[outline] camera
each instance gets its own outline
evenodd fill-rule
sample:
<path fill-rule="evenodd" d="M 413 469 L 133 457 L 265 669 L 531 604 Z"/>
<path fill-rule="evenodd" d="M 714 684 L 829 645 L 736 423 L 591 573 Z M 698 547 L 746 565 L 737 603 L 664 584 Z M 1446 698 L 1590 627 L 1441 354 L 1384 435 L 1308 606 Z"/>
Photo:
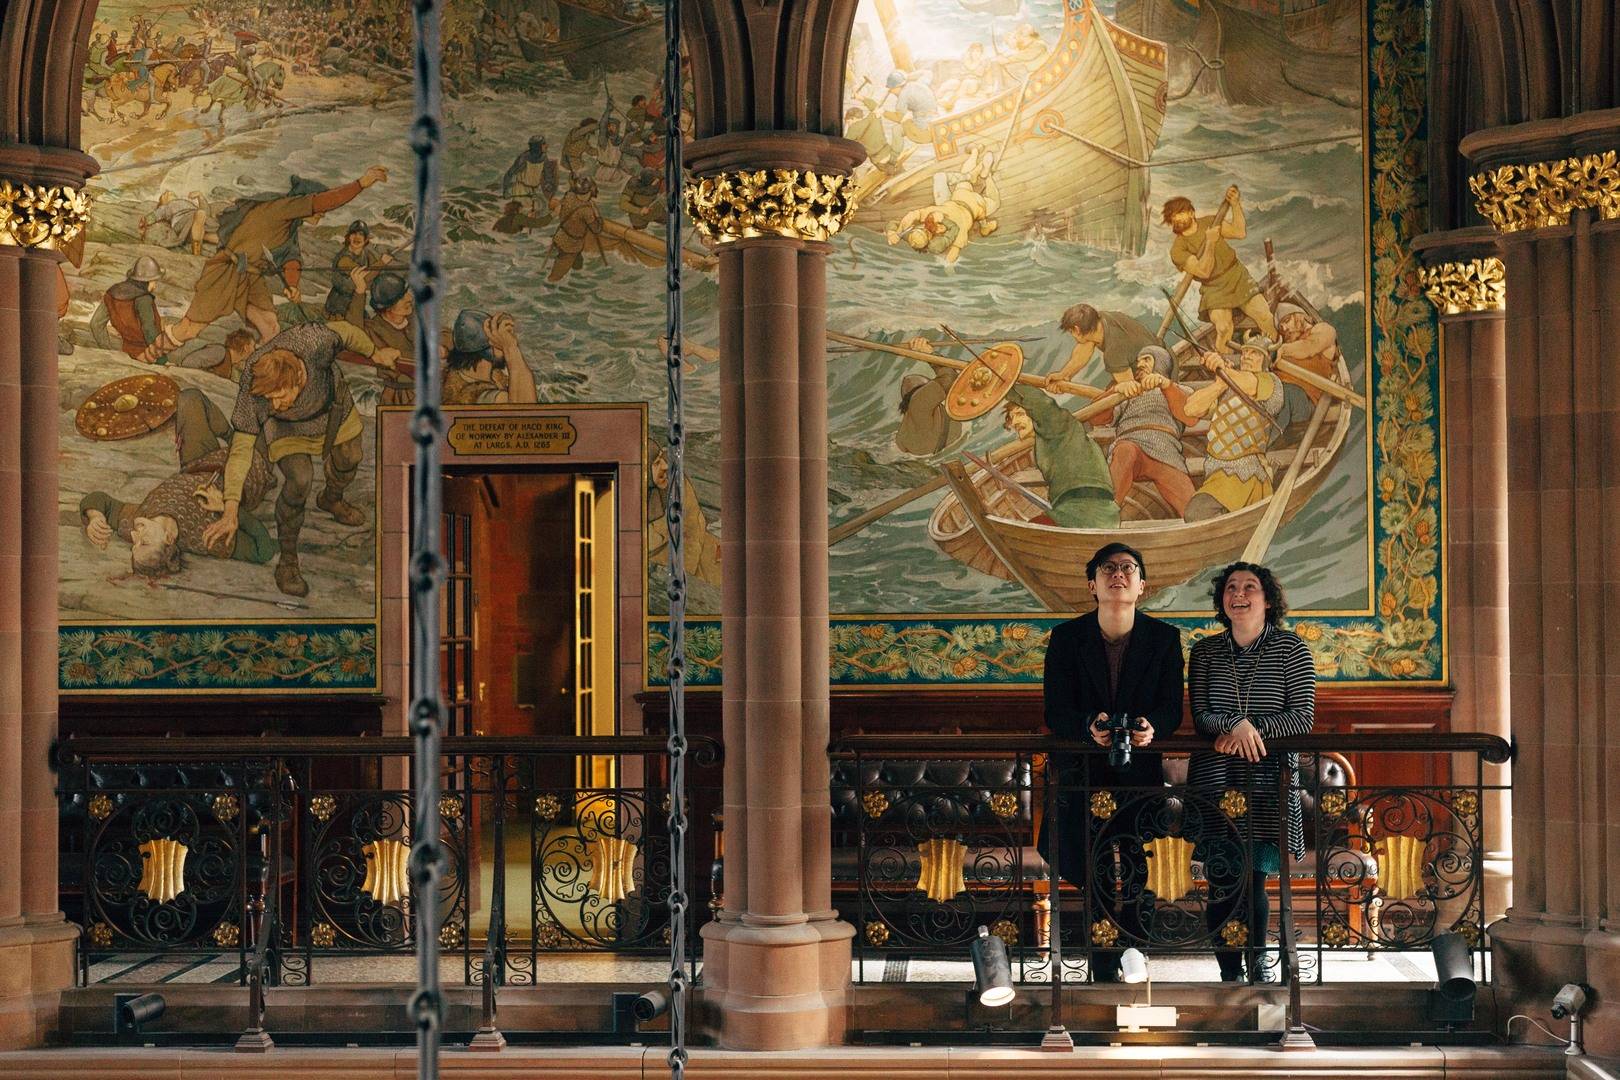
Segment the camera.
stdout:
<path fill-rule="evenodd" d="M 1586 1005 L 1591 990 L 1581 984 L 1564 984 L 1555 997 L 1550 1014 L 1557 1020 L 1579 1015 Z"/>
<path fill-rule="evenodd" d="M 1131 738 L 1133 733 L 1144 728 L 1137 720 L 1124 713 L 1109 714 L 1102 723 L 1104 744 L 1109 747 L 1109 763 L 1115 770 L 1122 770 L 1129 767 L 1133 748 Z"/>

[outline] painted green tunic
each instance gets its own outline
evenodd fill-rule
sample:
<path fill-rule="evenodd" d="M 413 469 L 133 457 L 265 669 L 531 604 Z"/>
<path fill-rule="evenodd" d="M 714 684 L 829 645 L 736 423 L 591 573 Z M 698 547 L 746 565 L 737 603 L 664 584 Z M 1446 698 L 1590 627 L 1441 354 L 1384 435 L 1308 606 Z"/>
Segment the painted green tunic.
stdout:
<path fill-rule="evenodd" d="M 1208 278 L 1200 277 L 1199 317 L 1207 321 L 1209 311 L 1215 309 L 1239 309 L 1261 291 L 1225 237 L 1216 236 L 1213 246 L 1214 265 Z M 1179 268 L 1190 258 L 1197 258 L 1202 254 L 1209 231 L 1215 224 L 1214 216 L 1197 218 L 1197 230 L 1176 237 L 1172 245 L 1170 256 L 1172 263 Z"/>
<path fill-rule="evenodd" d="M 1111 528 L 1119 525 L 1119 509 L 1113 498 L 1113 489 L 1107 462 L 1100 448 L 1079 421 L 1044 392 L 1020 385 L 1010 390 L 1009 399 L 1026 410 L 1034 424 L 1035 464 L 1047 481 L 1048 498 L 1052 505 L 1049 515 L 1057 525 L 1074 528 Z"/>

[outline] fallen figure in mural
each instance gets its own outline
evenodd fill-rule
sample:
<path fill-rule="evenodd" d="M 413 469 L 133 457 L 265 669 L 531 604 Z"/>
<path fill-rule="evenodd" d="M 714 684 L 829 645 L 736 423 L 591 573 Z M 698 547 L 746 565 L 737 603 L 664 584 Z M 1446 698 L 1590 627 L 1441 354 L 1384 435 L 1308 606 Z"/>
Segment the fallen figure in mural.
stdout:
<path fill-rule="evenodd" d="M 279 556 L 275 570 L 276 587 L 284 594 L 301 597 L 310 592 L 299 566 L 299 543 L 317 455 L 322 461 L 324 484 L 315 505 L 345 526 L 364 526 L 365 514 L 343 498 L 362 460 L 362 422 L 336 355 L 344 348 L 389 365 L 398 359 L 392 350 L 376 348 L 368 337 L 341 323 L 331 327 L 313 323 L 288 328 L 267 341 L 245 363 L 231 420 L 233 431 L 224 475 L 222 515 L 203 531 L 204 546 L 233 541 L 241 525 L 240 511 L 247 498 L 246 481 L 261 444 L 268 461 L 278 467 L 283 481 L 275 510 Z"/>
<path fill-rule="evenodd" d="M 934 176 L 934 204 L 913 210 L 888 226 L 885 234 L 890 246 L 904 240 L 911 250 L 940 255 L 948 266 L 954 264 L 972 237 L 989 237 L 999 226 L 994 216 L 999 209 L 1002 200 L 994 179 L 994 155 L 975 147 L 970 153 L 960 172 L 939 173 Z"/>
<path fill-rule="evenodd" d="M 174 438 L 180 469 L 154 486 L 138 503 L 125 502 L 103 491 L 89 492 L 80 502 L 81 523 L 88 541 L 105 550 L 115 535 L 131 545 L 131 570 L 151 582 L 183 570 L 182 554 L 233 559 L 259 564 L 269 563 L 276 550 L 268 531 L 253 512 L 275 483 L 265 452 L 255 447 L 244 479 L 237 511 L 237 529 L 229 539 L 217 538 L 211 544 L 204 535 L 225 509 L 221 484 L 233 432 L 222 411 L 200 391 L 190 387 L 180 392 L 174 418 Z"/>

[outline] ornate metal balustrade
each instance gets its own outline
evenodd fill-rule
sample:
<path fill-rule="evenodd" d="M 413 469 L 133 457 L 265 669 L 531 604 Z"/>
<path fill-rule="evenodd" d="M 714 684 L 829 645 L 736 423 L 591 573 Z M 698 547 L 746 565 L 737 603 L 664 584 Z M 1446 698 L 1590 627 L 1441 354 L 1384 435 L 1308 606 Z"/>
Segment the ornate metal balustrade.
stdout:
<path fill-rule="evenodd" d="M 1156 741 L 1172 782 L 1149 788 L 1088 783 L 1080 761 L 1108 752 L 1094 745 L 1025 736 L 874 736 L 847 737 L 833 745 L 835 902 L 856 928 L 857 979 L 893 978 L 888 961 L 965 960 L 976 927 L 984 925 L 1008 944 L 1015 981 L 1050 984 L 1055 959 L 1066 982 L 1088 982 L 1101 955 L 1135 946 L 1154 959 L 1237 950 L 1249 968 L 1290 983 L 1325 981 L 1330 955 L 1426 951 L 1437 936 L 1456 932 L 1478 947 L 1484 939 L 1485 799 L 1500 789 L 1483 783 L 1484 764 L 1507 762 L 1511 748 L 1500 738 L 1471 735 L 1314 735 L 1267 742 L 1286 762 L 1280 785 L 1241 783 L 1215 792 L 1186 785 L 1185 756 L 1210 744 L 1193 736 Z M 1371 753 L 1386 761 L 1428 759 L 1401 773 L 1446 777 L 1445 783 L 1395 785 L 1355 776 L 1348 758 Z M 1297 860 L 1276 827 L 1259 825 L 1291 788 L 1303 798 L 1306 849 Z M 1255 870 L 1276 874 L 1275 896 L 1255 892 Z M 1255 929 L 1261 900 L 1273 910 L 1264 940 Z"/>
<path fill-rule="evenodd" d="M 81 978 L 103 959 L 159 956 L 231 964 L 245 983 L 260 932 L 265 934 L 268 982 L 306 986 L 324 978 L 355 981 L 357 959 L 412 955 L 416 944 L 407 863 L 413 824 L 410 739 L 86 739 L 67 739 L 59 754 L 64 839 L 63 902 L 82 924 Z M 667 903 L 674 871 L 667 821 L 671 800 L 666 742 L 661 736 L 574 739 L 446 738 L 442 750 L 437 819 L 447 864 L 439 889 L 439 944 L 446 955 L 460 955 L 466 983 L 482 984 L 491 969 L 497 985 L 533 983 L 542 954 L 592 951 L 667 956 L 671 931 Z M 579 787 L 577 760 L 592 762 L 596 776 L 611 761 L 612 786 Z M 508 910 L 506 884 L 515 873 L 528 875 L 527 910 Z M 693 738 L 689 751 L 699 767 L 718 763 L 721 750 L 712 740 Z"/>

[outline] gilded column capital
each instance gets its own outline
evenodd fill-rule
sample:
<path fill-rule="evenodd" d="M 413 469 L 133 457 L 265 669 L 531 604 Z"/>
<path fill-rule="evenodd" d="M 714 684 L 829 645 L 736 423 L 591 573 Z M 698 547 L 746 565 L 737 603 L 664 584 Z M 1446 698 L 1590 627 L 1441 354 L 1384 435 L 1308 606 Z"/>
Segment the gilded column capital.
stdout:
<path fill-rule="evenodd" d="M 827 241 L 837 234 L 851 218 L 856 208 L 850 175 L 793 168 L 733 169 L 690 179 L 683 190 L 686 210 L 698 232 L 711 243 L 724 243 L 750 237 L 777 236 L 801 240 Z"/>
<path fill-rule="evenodd" d="M 1549 161 L 1502 165 L 1473 175 L 1468 182 L 1480 213 L 1500 232 L 1507 233 L 1567 224 L 1572 210 L 1595 209 L 1603 220 L 1620 219 L 1620 152 L 1610 150 Z"/>
<path fill-rule="evenodd" d="M 1502 259 L 1494 257 L 1472 259 L 1442 262 L 1419 269 L 1420 279 L 1427 296 L 1443 316 L 1505 310 L 1505 274 Z"/>
<path fill-rule="evenodd" d="M 59 250 L 78 236 L 87 224 L 89 198 L 83 191 L 67 186 L 46 186 L 0 180 L 0 245 L 47 250 Z"/>

